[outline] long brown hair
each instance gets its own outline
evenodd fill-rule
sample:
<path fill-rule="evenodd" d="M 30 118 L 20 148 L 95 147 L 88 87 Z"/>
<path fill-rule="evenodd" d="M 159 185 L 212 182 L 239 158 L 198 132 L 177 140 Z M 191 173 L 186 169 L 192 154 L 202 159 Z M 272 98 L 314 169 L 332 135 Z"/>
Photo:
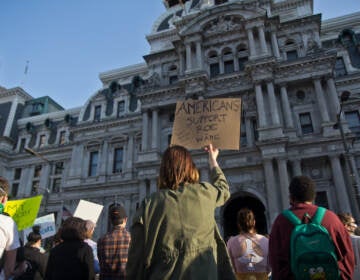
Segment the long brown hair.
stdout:
<path fill-rule="evenodd" d="M 256 232 L 255 225 L 255 217 L 253 211 L 247 208 L 243 208 L 239 210 L 237 214 L 237 223 L 240 233 L 250 233 L 251 231 Z"/>
<path fill-rule="evenodd" d="M 160 167 L 158 182 L 158 189 L 169 189 L 176 190 L 180 184 L 187 183 L 197 183 L 199 180 L 199 173 L 192 159 L 191 155 L 187 149 L 181 146 L 175 145 L 167 148 L 163 155 Z"/>

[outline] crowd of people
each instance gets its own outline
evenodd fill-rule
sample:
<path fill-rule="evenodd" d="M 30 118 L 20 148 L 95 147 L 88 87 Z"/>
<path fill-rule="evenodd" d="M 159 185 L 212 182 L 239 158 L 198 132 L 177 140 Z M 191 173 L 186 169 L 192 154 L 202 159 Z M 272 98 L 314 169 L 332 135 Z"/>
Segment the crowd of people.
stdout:
<path fill-rule="evenodd" d="M 27 243 L 22 247 L 16 225 L 12 219 L 3 212 L 4 206 L 8 198 L 9 186 L 6 178 L 0 178 L 0 247 L 1 267 L 0 280 L 17 279 L 78 280 L 153 279 L 178 279 L 271 280 L 314 279 L 322 280 L 328 278 L 302 278 L 295 274 L 291 261 L 293 223 L 282 213 L 278 215 L 272 225 L 269 235 L 258 234 L 256 227 L 256 217 L 252 209 L 242 208 L 238 211 L 236 223 L 239 233 L 225 241 L 221 236 L 215 218 L 215 209 L 223 205 L 230 197 L 229 185 L 217 161 L 219 150 L 210 144 L 204 149 L 208 154 L 210 182 L 201 182 L 199 172 L 188 150 L 180 146 L 171 146 L 164 152 L 160 166 L 158 185 L 158 190 L 142 201 L 127 229 L 127 215 L 123 206 L 117 204 L 109 209 L 109 220 L 113 228 L 96 241 L 92 241 L 95 223 L 75 217 L 70 217 L 64 221 L 56 234 L 52 248 L 47 252 L 42 249 L 41 244 L 42 239 L 38 227 L 33 227 L 33 231 L 27 236 Z M 339 274 L 337 280 L 360 279 L 360 236 L 355 235 L 357 226 L 354 219 L 350 213 L 336 213 L 325 209 L 321 223 L 330 237 L 334 248 Z M 290 212 L 304 223 L 308 223 L 321 208 L 314 204 L 316 192 L 315 182 L 307 176 L 297 176 L 292 179 L 289 186 Z"/>

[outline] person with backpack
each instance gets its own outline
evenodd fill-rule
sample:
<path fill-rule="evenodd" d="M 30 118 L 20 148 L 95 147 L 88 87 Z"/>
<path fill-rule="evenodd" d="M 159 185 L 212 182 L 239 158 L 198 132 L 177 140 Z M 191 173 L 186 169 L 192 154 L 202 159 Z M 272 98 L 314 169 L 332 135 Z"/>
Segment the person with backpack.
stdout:
<path fill-rule="evenodd" d="M 272 226 L 269 241 L 269 260 L 272 270 L 272 280 L 327 279 L 325 280 L 337 279 L 348 280 L 353 279 L 353 274 L 355 262 L 353 250 L 350 238 L 344 226 L 335 213 L 313 204 L 316 196 L 315 184 L 313 180 L 306 176 L 298 176 L 293 178 L 289 185 L 290 207 L 289 211 L 286 210 L 277 216 Z"/>

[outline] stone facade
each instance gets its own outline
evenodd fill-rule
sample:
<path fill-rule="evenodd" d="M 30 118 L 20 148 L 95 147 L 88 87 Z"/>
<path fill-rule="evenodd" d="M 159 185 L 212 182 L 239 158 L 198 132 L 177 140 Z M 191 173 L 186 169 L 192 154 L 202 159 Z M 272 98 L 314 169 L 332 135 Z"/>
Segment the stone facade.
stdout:
<path fill-rule="evenodd" d="M 39 193 L 45 193 L 41 213 L 55 212 L 59 224 L 64 206 L 73 212 L 79 200 L 83 199 L 105 205 L 96 229 L 95 237 L 105 233 L 109 225 L 107 218 L 108 208 L 114 203 L 122 203 L 128 211 L 130 219 L 145 196 L 155 191 L 160 158 L 170 141 L 176 102 L 189 98 L 241 97 L 242 101 L 241 145 L 240 151 L 221 151 L 219 161 L 229 181 L 232 195 L 228 203 L 215 213 L 225 238 L 236 233 L 235 219 L 237 210 L 245 206 L 253 209 L 257 218 L 258 232 L 268 233 L 273 220 L 288 204 L 288 185 L 293 175 L 306 174 L 316 181 L 318 189 L 317 203 L 338 212 L 343 211 L 352 212 L 359 221 L 358 196 L 360 157 L 360 70 L 357 63 L 360 59 L 360 12 L 321 22 L 321 15 L 313 15 L 313 0 L 270 1 L 241 1 L 191 0 L 187 1 L 164 1 L 166 10 L 153 25 L 151 33 L 146 37 L 151 47 L 150 53 L 144 56 L 145 63 L 108 71 L 99 75 L 104 87 L 92 95 L 82 107 L 65 110 L 54 107 L 49 111 L 33 116 L 20 115 L 17 111 L 26 112 L 32 98 L 20 89 L 0 89 L 0 108 L 3 119 L 7 120 L 0 142 L 0 174 L 10 179 L 14 197 L 24 197 Z M 205 152 L 196 150 L 192 152 L 203 181 L 208 179 L 207 158 Z M 350 93 L 348 100 L 340 98 Z"/>

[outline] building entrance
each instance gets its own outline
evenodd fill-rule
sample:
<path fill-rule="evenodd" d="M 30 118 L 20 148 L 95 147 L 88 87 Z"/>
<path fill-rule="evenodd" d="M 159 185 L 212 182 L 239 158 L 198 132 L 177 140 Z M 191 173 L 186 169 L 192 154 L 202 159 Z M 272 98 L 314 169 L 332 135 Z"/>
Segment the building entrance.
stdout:
<path fill-rule="evenodd" d="M 224 238 L 226 241 L 230 236 L 234 236 L 238 234 L 238 230 L 236 220 L 237 216 L 237 212 L 242 208 L 249 208 L 254 212 L 256 220 L 256 229 L 259 234 L 267 234 L 267 225 L 265 213 L 265 208 L 261 201 L 253 196 L 245 195 L 241 195 L 230 199 L 224 207 L 223 216 Z"/>

